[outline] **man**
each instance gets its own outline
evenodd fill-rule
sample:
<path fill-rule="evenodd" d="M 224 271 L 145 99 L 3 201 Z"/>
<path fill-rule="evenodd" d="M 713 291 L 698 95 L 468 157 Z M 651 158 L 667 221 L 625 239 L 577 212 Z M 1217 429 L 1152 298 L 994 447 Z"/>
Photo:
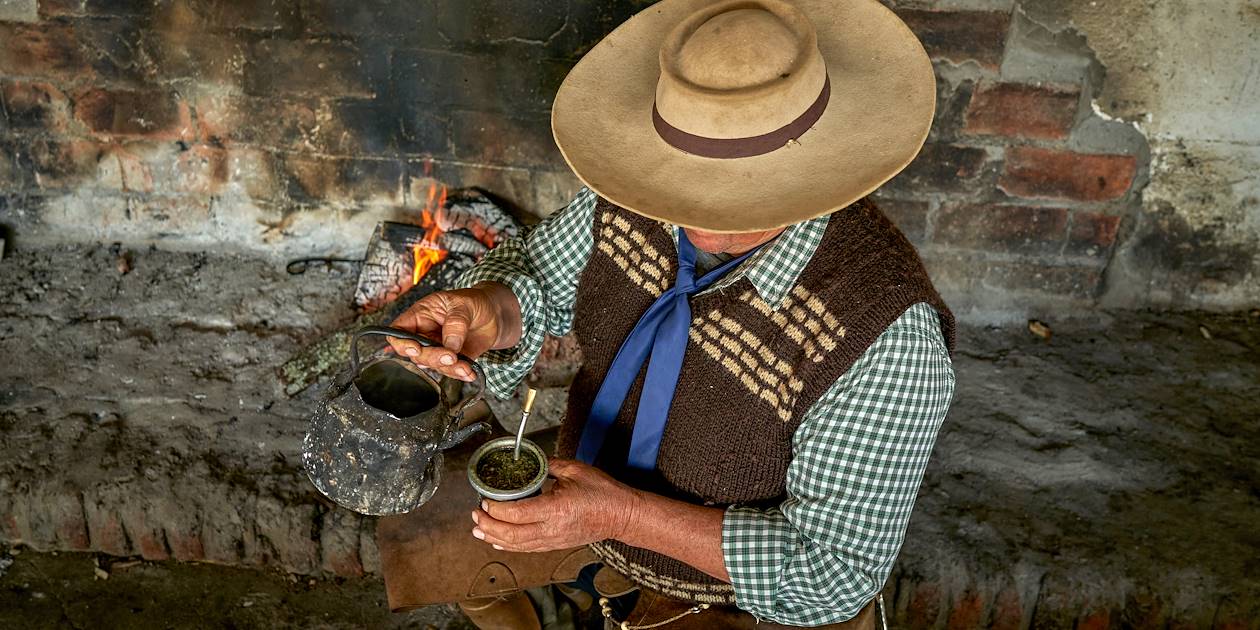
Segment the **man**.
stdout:
<path fill-rule="evenodd" d="M 508 396 L 533 364 L 545 336 L 574 332 L 583 352 L 551 470 L 557 484 L 542 496 L 510 503 L 485 502 L 472 515 L 472 535 L 501 550 L 529 553 L 589 545 L 605 564 L 636 583 L 643 595 L 627 618 L 604 605 L 611 627 L 750 627 L 758 621 L 797 626 L 874 627 L 872 605 L 895 560 L 930 451 L 952 395 L 952 320 L 909 243 L 864 197 L 914 159 L 930 127 L 935 101 L 933 70 L 917 39 L 877 1 L 663 0 L 622 25 L 585 56 L 561 86 L 552 111 L 556 144 L 585 187 L 567 207 L 521 238 L 498 247 L 464 279 L 468 288 L 428 295 L 394 324 L 441 339 L 441 349 L 392 338 L 393 350 L 452 377 L 472 380 L 455 352 L 481 358 L 492 392 Z"/>

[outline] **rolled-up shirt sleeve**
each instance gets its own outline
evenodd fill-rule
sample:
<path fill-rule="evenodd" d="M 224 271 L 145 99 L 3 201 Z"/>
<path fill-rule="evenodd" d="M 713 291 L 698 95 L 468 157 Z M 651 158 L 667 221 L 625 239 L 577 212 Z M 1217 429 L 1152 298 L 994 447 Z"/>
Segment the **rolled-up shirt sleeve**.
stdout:
<path fill-rule="evenodd" d="M 514 348 L 487 352 L 479 361 L 486 372 L 488 389 L 501 399 L 510 396 L 537 360 L 546 335 L 563 336 L 571 330 L 578 278 L 589 260 L 593 245 L 592 224 L 597 196 L 584 187 L 565 208 L 553 214 L 520 237 L 505 241 L 490 252 L 476 265 L 457 280 L 456 287 L 469 287 L 482 282 L 498 282 L 510 288 L 520 303 L 523 330 L 520 342 Z"/>
<path fill-rule="evenodd" d="M 890 573 L 900 547 L 929 456 L 954 392 L 954 376 L 935 310 L 921 303 L 905 311 L 811 409 L 793 436 L 793 456 L 786 477 L 787 500 L 768 510 L 733 505 L 725 512 L 722 549 L 739 606 L 760 618 L 791 625 L 818 625 L 851 619 L 877 594 Z"/>

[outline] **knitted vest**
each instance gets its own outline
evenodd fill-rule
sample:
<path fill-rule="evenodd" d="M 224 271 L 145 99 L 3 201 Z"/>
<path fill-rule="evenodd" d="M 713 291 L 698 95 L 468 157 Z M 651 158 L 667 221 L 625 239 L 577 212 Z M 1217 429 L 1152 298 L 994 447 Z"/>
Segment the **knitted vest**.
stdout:
<path fill-rule="evenodd" d="M 641 371 L 605 441 L 595 465 L 633 486 L 696 504 L 723 507 L 733 504 L 764 506 L 776 505 L 785 497 L 785 476 L 792 454 L 792 436 L 808 409 L 840 378 L 875 339 L 912 304 L 925 301 L 936 308 L 951 352 L 953 347 L 954 319 L 935 291 L 912 245 L 872 204 L 864 200 L 832 215 L 823 239 L 794 286 L 777 308 L 763 300 L 745 276 L 727 288 L 691 298 L 692 323 L 681 373 L 659 450 L 656 471 L 644 475 L 624 466 L 646 368 Z M 571 388 L 557 449 L 562 457 L 573 457 L 590 406 L 619 348 L 641 316 L 676 278 L 677 256 L 670 226 L 632 213 L 601 199 L 595 209 L 593 252 L 578 285 L 573 329 L 585 360 Z M 679 599 L 716 604 L 734 604 L 733 587 L 667 556 L 606 540 L 591 547 L 608 564 L 641 585 Z"/>

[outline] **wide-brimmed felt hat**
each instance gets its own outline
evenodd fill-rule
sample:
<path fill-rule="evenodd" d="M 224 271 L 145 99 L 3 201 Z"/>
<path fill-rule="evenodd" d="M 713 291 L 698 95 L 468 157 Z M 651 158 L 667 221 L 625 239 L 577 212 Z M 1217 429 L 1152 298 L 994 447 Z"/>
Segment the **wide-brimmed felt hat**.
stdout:
<path fill-rule="evenodd" d="M 918 39 L 894 13 L 875 0 L 661 0 L 622 24 L 584 56 L 562 83 L 552 109 L 552 128 L 558 147 L 575 174 L 596 193 L 636 213 L 674 224 L 716 232 L 748 232 L 782 227 L 842 209 L 876 189 L 913 161 L 927 136 L 935 110 L 935 80 L 932 65 Z"/>

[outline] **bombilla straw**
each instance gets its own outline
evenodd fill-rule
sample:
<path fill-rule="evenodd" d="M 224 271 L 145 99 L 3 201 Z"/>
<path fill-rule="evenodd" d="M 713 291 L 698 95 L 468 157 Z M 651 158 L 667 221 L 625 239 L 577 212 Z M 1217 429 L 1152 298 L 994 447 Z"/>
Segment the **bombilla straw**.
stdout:
<path fill-rule="evenodd" d="M 533 405 L 537 392 L 535 388 L 529 388 L 526 397 L 522 410 L 522 417 L 517 432 L 513 457 L 514 461 L 519 459 L 521 445 L 525 427 Z"/>

